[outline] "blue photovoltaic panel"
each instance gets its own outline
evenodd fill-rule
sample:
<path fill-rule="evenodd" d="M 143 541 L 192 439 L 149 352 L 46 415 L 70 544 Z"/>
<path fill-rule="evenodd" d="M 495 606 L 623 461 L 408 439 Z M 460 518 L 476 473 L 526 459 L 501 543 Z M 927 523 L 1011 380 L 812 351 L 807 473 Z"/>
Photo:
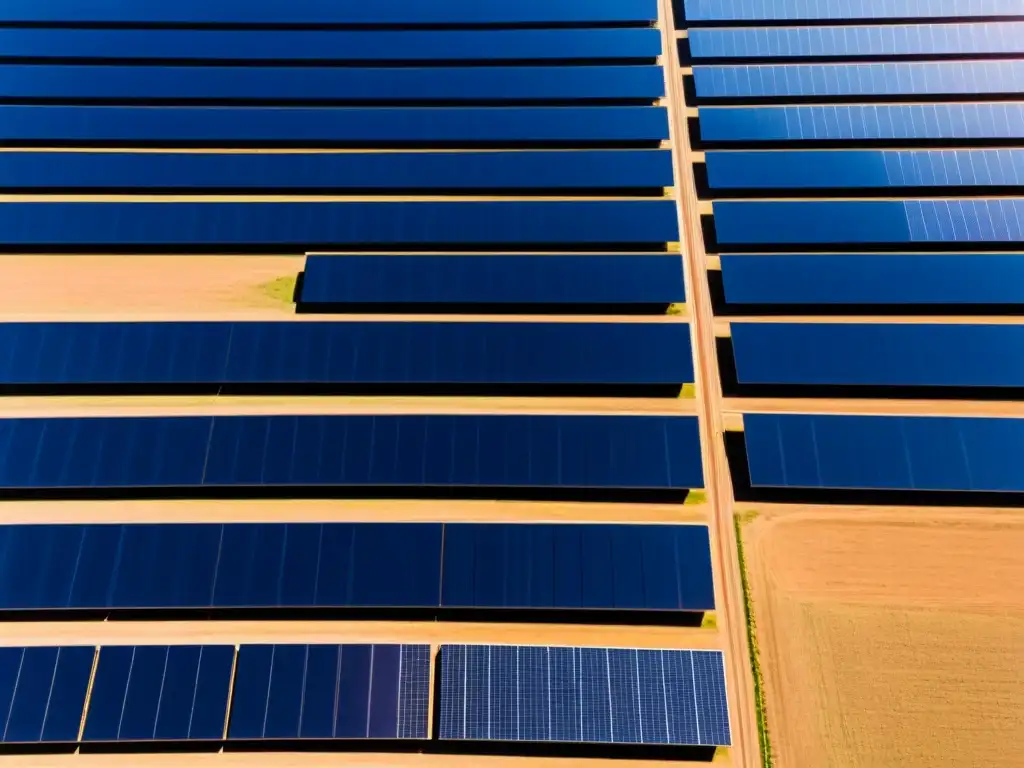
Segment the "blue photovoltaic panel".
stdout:
<path fill-rule="evenodd" d="M 438 524 L 239 524 L 29 525 L 0 527 L 0 610 L 102 609 L 290 608 L 401 607 L 437 608 L 439 602 L 442 526 Z"/>
<path fill-rule="evenodd" d="M 0 647 L 0 720 L 3 724 L 0 734 L 0 743 L 9 745 L 38 743 L 77 742 L 94 655 L 94 647 Z M 15 573 L 7 576 L 16 580 L 22 575 Z M 16 582 L 4 581 L 13 588 Z"/>
<path fill-rule="evenodd" d="M 671 322 L 631 323 L 377 323 L 217 322 L 141 323 L 0 323 L 0 347 L 9 350 L 5 360 L 0 356 L 0 386 L 210 384 L 223 385 L 344 384 L 464 384 L 468 385 L 585 384 L 681 384 L 694 379 L 688 324 Z"/>
<path fill-rule="evenodd" d="M 248 203 L 220 202 L 119 203 L 71 202 L 6 203 L 0 206 L 0 247 L 45 246 L 53 247 L 202 245 L 209 247 L 264 245 L 302 247 L 370 243 L 659 243 L 678 241 L 677 213 L 674 200 L 642 199 L 636 200 L 414 202 L 270 202 Z"/>
<path fill-rule="evenodd" d="M 428 645 L 345 645 L 243 645 L 239 652 L 228 738 L 234 740 L 306 739 L 427 739 L 431 651 Z"/>
<path fill-rule="evenodd" d="M 677 254 L 581 255 L 370 255 L 316 255 L 306 257 L 301 299 L 302 304 L 421 304 L 425 310 L 434 304 L 495 304 L 536 304 L 668 304 L 685 302 L 681 259 Z"/>
<path fill-rule="evenodd" d="M 1016 242 L 1024 240 L 1024 199 L 972 199 L 877 201 L 716 202 L 713 207 L 717 237 L 720 244 L 905 243 L 985 242 Z"/>
<path fill-rule="evenodd" d="M 441 645 L 440 739 L 462 740 L 728 746 L 731 742 L 721 651 L 704 651 L 528 646 Z"/>
<path fill-rule="evenodd" d="M 1024 87 L 1024 61 L 1003 60 L 999 61 L 905 62 L 835 64 L 744 65 L 740 66 L 697 66 L 693 68 L 696 96 L 708 98 L 737 98 L 824 97 L 873 95 L 972 94 L 1018 94 Z"/>
<path fill-rule="evenodd" d="M 818 20 L 934 18 L 953 17 L 995 17 L 1021 15 L 1019 0 L 684 0 L 686 20 L 694 21 Z"/>
<path fill-rule="evenodd" d="M 315 486 L 492 487 L 547 488 L 689 489 L 703 487 L 697 423 L 694 417 L 644 416 L 355 415 L 351 416 L 265 416 L 93 418 L 20 418 L 0 420 L 0 487 L 20 490 L 64 488 L 86 489 Z"/>
<path fill-rule="evenodd" d="M 406 152 L 336 153 L 240 153 L 218 154 L 210 153 L 0 152 L 0 189 L 106 189 L 213 190 L 240 189 L 267 192 L 276 190 L 501 189 L 671 187 L 674 181 L 670 150 L 577 150 L 571 151 Z"/>
<path fill-rule="evenodd" d="M 708 530 L 705 526 L 678 525 L 447 524 L 445 534 L 442 601 L 444 607 L 466 607 L 576 609 L 710 610 L 715 609 Z"/>
<path fill-rule="evenodd" d="M 981 186 L 1006 187 L 1024 185 L 1024 151 L 1008 149 L 974 150 L 903 151 L 839 150 L 815 151 L 728 151 L 708 152 L 705 156 L 709 186 L 713 189 L 816 189 L 915 187 L 962 187 Z"/>
<path fill-rule="evenodd" d="M 726 302 L 742 304 L 884 304 L 889 305 L 1024 304 L 1024 254 L 857 254 L 815 255 L 786 254 L 782 255 L 722 255 L 721 262 Z"/>
<path fill-rule="evenodd" d="M 708 142 L 857 141 L 880 141 L 893 142 L 928 139 L 1024 139 L 1024 103 L 965 103 L 961 104 L 902 104 L 701 108 L 699 118 L 701 139 Z"/>
<path fill-rule="evenodd" d="M 467 61 L 655 58 L 661 53 L 660 31 L 653 28 L 414 30 L 312 30 L 136 29 L 0 28 L 0 58 L 20 58 L 251 61 Z"/>
<path fill-rule="evenodd" d="M 752 28 L 693 28 L 687 32 L 691 54 L 695 58 L 869 57 L 926 55 L 972 55 L 1010 53 L 1024 53 L 1024 22 L 982 22 L 970 24 L 927 24 L 913 25 L 772 27 Z"/>
<path fill-rule="evenodd" d="M 235 652 L 234 646 L 111 646 L 101 648 L 91 692 L 83 739 L 87 741 L 219 740 L 223 738 Z"/>
<path fill-rule="evenodd" d="M 36 106 L 0 105 L 0 141 L 34 143 L 57 142 L 82 143 L 187 143 L 220 146 L 236 142 L 261 143 L 320 144 L 457 143 L 465 146 L 480 143 L 663 141 L 669 137 L 666 108 L 653 106 L 389 108 L 299 107 L 174 107 Z"/>
<path fill-rule="evenodd" d="M 48 0 L 44 5 L 31 0 L 6 0 L 0 12 L 0 22 L 127 24 L 236 24 L 259 25 L 324 24 L 487 24 L 654 21 L 658 18 L 656 0 L 520 0 L 514 3 L 482 3 L 477 0 L 434 0 L 424 3 L 401 0 L 381 0 L 371 3 L 340 3 L 335 0 L 296 0 L 283 4 L 275 0 L 221 0 L 212 3 L 204 0 L 184 0 L 170 4 L 142 4 L 129 0 Z"/>
<path fill-rule="evenodd" d="M 58 99 L 76 102 L 91 100 L 242 100 L 304 102 L 343 101 L 530 101 L 592 99 L 656 99 L 664 96 L 665 84 L 661 66 L 635 66 L 403 67 L 369 68 L 240 66 L 0 65 L 0 99 Z"/>
<path fill-rule="evenodd" d="M 985 324 L 779 323 L 732 323 L 730 327 L 738 380 L 745 384 L 832 385 L 942 387 L 1024 387 L 1024 325 Z"/>
<path fill-rule="evenodd" d="M 1019 457 L 1024 454 L 1024 419 L 945 417 L 918 417 L 745 414 L 745 434 L 751 481 L 754 486 L 853 489 L 1024 492 L 1024 468 Z"/>

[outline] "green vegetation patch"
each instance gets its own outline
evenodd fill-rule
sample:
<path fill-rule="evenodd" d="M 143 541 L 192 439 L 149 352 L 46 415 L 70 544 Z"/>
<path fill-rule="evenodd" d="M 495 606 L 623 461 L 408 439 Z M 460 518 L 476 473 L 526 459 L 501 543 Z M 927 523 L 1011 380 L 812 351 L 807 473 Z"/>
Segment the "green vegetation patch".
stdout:
<path fill-rule="evenodd" d="M 296 274 L 288 276 L 280 277 L 259 286 L 259 290 L 263 295 L 276 301 L 290 304 L 294 302 L 294 297 L 297 278 Z"/>

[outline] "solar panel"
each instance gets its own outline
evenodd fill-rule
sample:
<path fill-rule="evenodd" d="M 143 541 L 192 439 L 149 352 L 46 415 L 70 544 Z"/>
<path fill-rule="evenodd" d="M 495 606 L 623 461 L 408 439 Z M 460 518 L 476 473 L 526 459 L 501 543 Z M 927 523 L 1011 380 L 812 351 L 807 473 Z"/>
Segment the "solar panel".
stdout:
<path fill-rule="evenodd" d="M 447 524 L 444 534 L 442 606 L 451 607 L 616 609 L 705 611 L 715 608 L 708 529 L 704 526 L 680 525 L 597 525 Z"/>
<path fill-rule="evenodd" d="M 694 58 L 738 58 L 859 57 L 969 55 L 1024 53 L 1024 22 L 1003 21 L 962 24 L 936 24 L 857 26 L 819 26 L 740 28 L 692 28 L 688 33 L 690 52 Z"/>
<path fill-rule="evenodd" d="M 678 223 L 674 200 L 651 200 L 411 202 L 128 202 L 58 202 L 4 203 L 0 208 L 0 248 L 41 247 L 49 248 L 202 246 L 215 248 L 250 246 L 290 247 L 300 250 L 327 250 L 342 244 L 501 243 L 666 243 L 678 240 Z"/>
<path fill-rule="evenodd" d="M 667 111 L 662 106 L 484 107 L 347 108 L 343 107 L 152 107 L 0 105 L 0 141 L 15 143 L 129 144 L 162 145 L 181 143 L 221 147 L 228 143 L 308 145 L 373 145 L 458 143 L 461 147 L 492 143 L 508 145 L 555 142 L 650 142 L 668 139 Z"/>
<path fill-rule="evenodd" d="M 570 151 L 407 152 L 335 153 L 230 153 L 8 152 L 0 153 L 0 189 L 61 191 L 124 190 L 213 192 L 220 191 L 299 192 L 418 190 L 573 190 L 671 187 L 673 183 L 672 157 L 669 150 L 578 150 Z"/>
<path fill-rule="evenodd" d="M 842 323 L 731 323 L 731 335 L 738 379 L 742 384 L 770 384 L 834 386 L 972 387 L 1024 387 L 1024 325 L 1010 325 Z"/>
<path fill-rule="evenodd" d="M 7 745 L 72 742 L 77 741 L 94 657 L 94 647 L 49 648 L 45 647 L 2 647 L 0 651 L 0 714 L 4 722 L 0 743 Z M 15 586 L 18 582 L 4 580 L 3 584 Z"/>
<path fill-rule="evenodd" d="M 820 151 L 738 151 L 706 153 L 707 178 L 711 189 L 764 189 L 768 190 L 861 188 L 874 189 L 912 187 L 1012 187 L 1024 184 L 1024 151 L 1008 149 L 973 149 L 969 150 L 905 151 L 836 150 Z"/>
<path fill-rule="evenodd" d="M 217 741 L 222 739 L 227 717 L 228 700 L 235 654 L 234 646 L 103 646 L 99 654 L 83 736 L 83 741 L 135 741 L 194 740 Z"/>
<path fill-rule="evenodd" d="M 534 742 L 565 741 L 594 743 L 726 746 L 731 743 L 724 686 L 724 671 L 721 651 L 707 651 L 531 646 L 442 645 L 441 650 L 440 739 L 445 740 L 521 741 Z"/>
<path fill-rule="evenodd" d="M 858 141 L 873 141 L 895 143 L 928 139 L 975 140 L 1018 139 L 1024 137 L 1024 103 L 901 104 L 811 106 L 781 106 L 702 108 L 699 113 L 700 136 L 704 142 Z"/>
<path fill-rule="evenodd" d="M 8 0 L 0 11 L 0 23 L 89 23 L 191 25 L 217 24 L 278 25 L 309 24 L 401 25 L 408 24 L 483 24 L 617 22 L 653 21 L 657 19 L 657 4 L 652 0 L 520 0 L 515 3 L 480 3 L 473 0 L 434 0 L 427 4 L 389 0 L 368 4 L 338 3 L 331 0 L 294 0 L 284 5 L 271 0 L 205 2 L 201 0 L 183 0 L 171 6 L 141 5 L 129 0 L 51 0 L 42 7 L 32 0 Z"/>
<path fill-rule="evenodd" d="M 962 199 L 881 201 L 855 201 L 716 202 L 714 206 L 715 228 L 719 243 L 742 245 L 760 244 L 917 243 L 976 242 L 1011 243 L 1024 240 L 1024 200 L 1007 198 L 995 199 Z"/>
<path fill-rule="evenodd" d="M 846 489 L 1017 492 L 1024 491 L 1024 472 L 1019 458 L 1024 450 L 1024 420 L 992 418 L 802 415 L 749 414 L 744 416 L 745 434 L 751 482 L 755 486 Z"/>
<path fill-rule="evenodd" d="M 982 94 L 1016 94 L 1021 92 L 1021 83 L 1024 78 L 1024 61 L 1003 60 L 999 61 L 907 62 L 836 64 L 745 65 L 741 66 L 694 66 L 693 71 L 696 95 L 705 98 L 742 98 L 835 97 L 881 95 Z"/>
<path fill-rule="evenodd" d="M 1021 8 L 1016 0 L 896 0 L 684 0 L 685 18 L 690 21 L 814 20 L 938 18 L 951 17 L 995 17 L 1019 15 Z"/>
<path fill-rule="evenodd" d="M 621 59 L 656 58 L 661 52 L 660 31 L 652 28 L 413 30 L 178 29 L 0 28 L 0 58 L 169 61 L 295 61 L 299 62 L 354 61 L 479 61 Z"/>
<path fill-rule="evenodd" d="M 415 305 L 416 312 L 429 312 L 439 305 L 489 305 L 489 312 L 505 311 L 505 305 L 535 305 L 560 306 L 601 305 L 613 313 L 618 305 L 665 305 L 685 301 L 681 257 L 673 254 L 542 255 L 317 255 L 306 257 L 299 304 L 312 309 L 319 305 L 344 305 L 365 310 L 379 306 Z"/>
<path fill-rule="evenodd" d="M 279 102 L 284 103 L 363 102 L 560 101 L 585 99 L 654 100 L 664 96 L 664 79 L 661 66 L 634 66 L 400 67 L 369 68 L 240 66 L 8 65 L 0 65 L 0 98 L 8 100 L 58 100 L 76 103 L 99 100 L 104 102 L 161 101 Z"/>
<path fill-rule="evenodd" d="M 696 418 L 659 416 L 341 415 L 337 416 L 257 416 L 93 418 L 21 418 L 0 420 L 0 449 L 8 458 L 0 468 L 0 487 L 24 491 L 61 488 L 98 491 L 132 488 L 261 488 L 311 486 L 322 487 L 460 487 L 683 489 L 703 486 Z"/>
<path fill-rule="evenodd" d="M 428 645 L 345 645 L 244 645 L 239 652 L 229 735 L 230 740 L 302 739 L 427 739 L 431 651 Z"/>
<path fill-rule="evenodd" d="M 292 385 L 321 385 L 334 387 L 402 385 L 410 387 L 436 385 L 481 387 L 538 385 L 567 386 L 661 385 L 676 386 L 693 379 L 688 325 L 680 323 L 433 323 L 355 322 L 321 323 L 275 322 L 87 323 L 0 323 L 0 345 L 11 352 L 0 364 L 0 387 L 147 386 L 151 389 L 184 384 L 217 387 L 239 385 L 247 391 Z"/>
<path fill-rule="evenodd" d="M 782 255 L 727 255 L 720 257 L 726 302 L 740 304 L 765 304 L 903 305 L 1024 304 L 1024 254 L 861 254 L 813 255 L 786 254 Z"/>

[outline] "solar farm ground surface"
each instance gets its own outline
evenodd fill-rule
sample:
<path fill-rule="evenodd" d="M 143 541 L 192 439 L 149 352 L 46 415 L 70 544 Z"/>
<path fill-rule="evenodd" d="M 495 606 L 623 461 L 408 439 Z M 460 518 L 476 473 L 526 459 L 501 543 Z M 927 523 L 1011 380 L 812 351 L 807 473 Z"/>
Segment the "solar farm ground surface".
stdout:
<path fill-rule="evenodd" d="M 1024 740 L 1024 722 L 1018 717 L 1024 706 L 1024 597 L 1018 587 L 1024 575 L 1024 520 L 1017 510 L 766 507 L 743 527 L 746 563 L 750 578 L 773 747 L 778 768 L 908 766 L 1019 766 L 1019 751 L 1008 747 Z"/>

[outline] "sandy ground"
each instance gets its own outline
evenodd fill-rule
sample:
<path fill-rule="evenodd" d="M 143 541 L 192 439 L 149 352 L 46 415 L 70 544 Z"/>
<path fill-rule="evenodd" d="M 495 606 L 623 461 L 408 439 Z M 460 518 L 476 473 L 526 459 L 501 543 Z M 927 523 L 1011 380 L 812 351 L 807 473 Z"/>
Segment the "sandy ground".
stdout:
<path fill-rule="evenodd" d="M 757 413 L 851 414 L 864 415 L 938 415 L 1008 417 L 1024 417 L 1024 401 L 914 400 L 806 398 L 725 398 L 723 408 L 728 414 Z"/>
<path fill-rule="evenodd" d="M 1024 557 L 1024 516 L 1018 511 L 893 509 L 795 508 L 773 507 L 743 528 L 765 681 L 769 725 L 779 768 L 831 768 L 1019 766 L 1024 732 Z"/>

